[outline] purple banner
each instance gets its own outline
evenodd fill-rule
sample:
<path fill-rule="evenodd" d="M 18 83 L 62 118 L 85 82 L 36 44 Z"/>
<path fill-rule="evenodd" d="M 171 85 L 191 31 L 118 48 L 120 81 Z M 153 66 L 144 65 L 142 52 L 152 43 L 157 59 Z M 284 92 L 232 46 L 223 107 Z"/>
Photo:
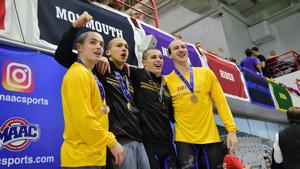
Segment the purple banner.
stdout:
<path fill-rule="evenodd" d="M 141 23 L 140 23 L 143 30 L 145 31 L 146 35 L 152 35 L 156 38 L 157 42 L 156 46 L 155 47 L 161 51 L 163 56 L 164 64 L 162 72 L 163 75 L 167 75 L 168 74 L 174 69 L 174 65 L 172 60 L 170 58 L 168 52 L 168 47 L 170 43 L 174 40 L 174 37 L 173 36 L 159 30 L 148 25 Z M 198 54 L 193 45 L 189 44 L 187 44 L 187 46 L 189 53 L 189 58 L 191 62 L 191 65 L 195 67 L 202 67 L 202 63 Z"/>
<path fill-rule="evenodd" d="M 194 45 L 187 43 L 187 46 L 189 54 L 189 58 L 191 62 L 191 65 L 194 67 L 202 67 L 203 65 L 200 59 L 200 57 L 194 46 Z"/>

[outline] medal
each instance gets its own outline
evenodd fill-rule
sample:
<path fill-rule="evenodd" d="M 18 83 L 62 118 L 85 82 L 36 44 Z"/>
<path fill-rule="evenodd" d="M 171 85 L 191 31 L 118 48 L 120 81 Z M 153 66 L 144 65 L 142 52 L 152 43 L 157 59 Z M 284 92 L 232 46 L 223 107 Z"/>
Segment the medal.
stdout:
<path fill-rule="evenodd" d="M 190 98 L 191 102 L 193 103 L 197 103 L 198 101 L 198 100 L 197 96 L 193 94 Z"/>
<path fill-rule="evenodd" d="M 194 92 L 194 79 L 192 67 L 190 65 L 189 69 L 190 77 L 190 83 L 186 80 L 184 76 L 175 68 L 174 72 L 175 70 L 175 72 L 182 81 L 190 91 L 192 93 L 192 97 L 191 95 L 190 99 L 192 103 L 197 103 L 198 101 L 198 99 Z"/>
<path fill-rule="evenodd" d="M 132 111 L 132 106 L 130 102 L 128 102 L 127 105 L 128 110 Z"/>
<path fill-rule="evenodd" d="M 103 105 L 102 107 L 101 105 L 100 112 L 103 114 L 107 114 L 111 111 L 110 110 L 109 106 L 105 105 Z"/>

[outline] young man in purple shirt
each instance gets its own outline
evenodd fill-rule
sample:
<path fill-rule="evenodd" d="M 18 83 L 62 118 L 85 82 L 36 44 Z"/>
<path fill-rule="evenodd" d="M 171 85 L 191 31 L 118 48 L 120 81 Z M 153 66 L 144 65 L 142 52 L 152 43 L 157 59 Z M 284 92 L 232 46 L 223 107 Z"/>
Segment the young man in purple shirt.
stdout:
<path fill-rule="evenodd" d="M 254 56 L 252 56 L 252 51 L 249 49 L 247 49 L 245 50 L 246 58 L 245 58 L 241 61 L 240 66 L 241 66 L 257 73 L 258 73 L 262 74 L 262 70 L 260 64 L 260 62 L 258 58 Z"/>

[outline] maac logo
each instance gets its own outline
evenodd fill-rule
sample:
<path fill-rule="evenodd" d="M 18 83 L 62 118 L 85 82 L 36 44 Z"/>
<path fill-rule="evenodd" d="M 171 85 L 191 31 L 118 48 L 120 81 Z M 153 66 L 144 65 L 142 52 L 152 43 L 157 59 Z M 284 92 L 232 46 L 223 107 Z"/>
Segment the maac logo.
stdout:
<path fill-rule="evenodd" d="M 36 141 L 39 139 L 40 135 L 40 129 L 38 125 L 29 123 L 25 120 L 21 118 L 17 117 L 10 119 L 3 123 L 3 124 L 0 129 L 0 149 L 5 148 L 12 151 L 20 151 L 26 148 L 31 142 L 32 141 Z"/>

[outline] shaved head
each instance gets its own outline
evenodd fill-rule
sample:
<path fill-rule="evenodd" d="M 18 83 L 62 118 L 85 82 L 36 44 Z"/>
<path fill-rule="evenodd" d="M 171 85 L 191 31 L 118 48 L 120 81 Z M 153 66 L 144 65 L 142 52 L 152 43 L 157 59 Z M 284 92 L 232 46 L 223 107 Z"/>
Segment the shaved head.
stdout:
<path fill-rule="evenodd" d="M 110 40 L 108 44 L 107 43 L 107 48 L 108 50 L 111 49 L 113 43 L 117 42 L 121 40 L 121 41 L 125 41 L 126 42 L 123 38 L 115 38 L 111 40 Z"/>

